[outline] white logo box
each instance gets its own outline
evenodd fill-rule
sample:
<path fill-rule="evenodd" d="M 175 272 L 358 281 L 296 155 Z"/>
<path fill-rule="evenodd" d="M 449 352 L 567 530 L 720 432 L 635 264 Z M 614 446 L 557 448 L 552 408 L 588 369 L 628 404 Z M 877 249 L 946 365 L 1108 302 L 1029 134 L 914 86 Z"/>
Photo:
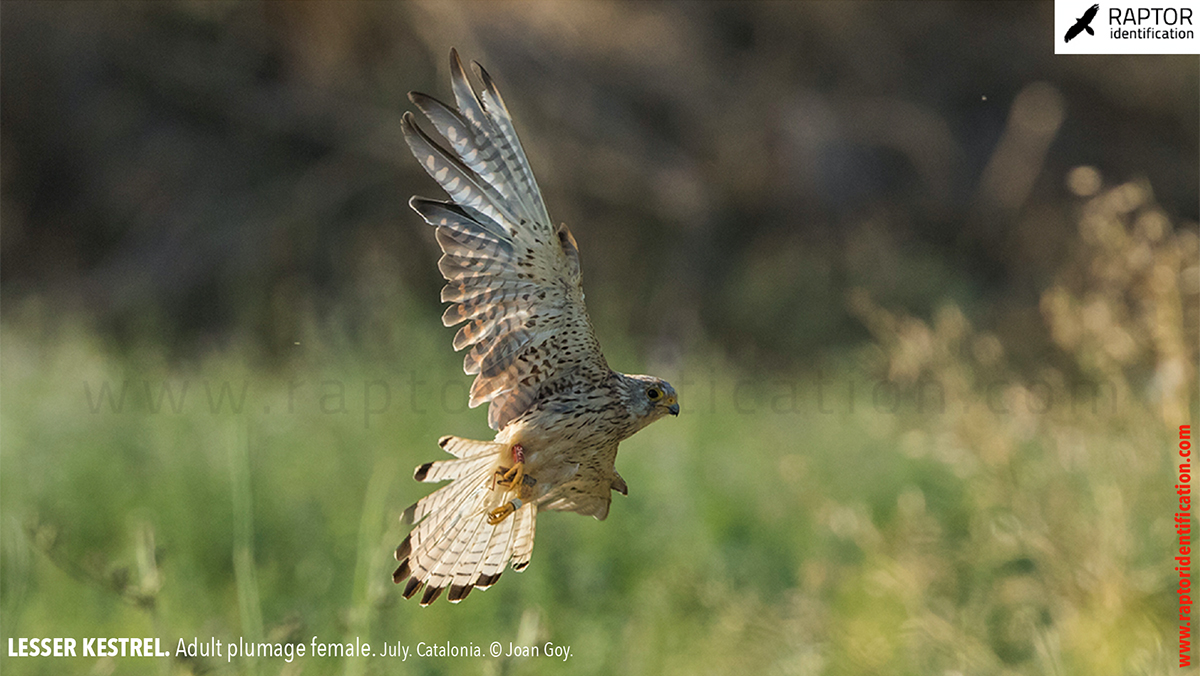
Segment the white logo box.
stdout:
<path fill-rule="evenodd" d="M 1200 0 L 1124 0 L 1117 2 L 1096 2 L 1088 0 L 1055 0 L 1054 41 L 1056 54 L 1200 54 Z M 1072 30 L 1094 5 L 1098 7 L 1089 24 L 1093 34 L 1082 28 Z M 1075 33 L 1069 43 L 1065 39 L 1069 32 Z"/>

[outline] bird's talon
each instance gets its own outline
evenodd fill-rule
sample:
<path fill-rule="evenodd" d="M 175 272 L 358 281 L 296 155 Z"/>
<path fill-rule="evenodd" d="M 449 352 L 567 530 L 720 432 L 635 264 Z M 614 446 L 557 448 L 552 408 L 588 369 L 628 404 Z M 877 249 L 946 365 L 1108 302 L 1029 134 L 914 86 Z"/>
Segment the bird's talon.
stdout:
<path fill-rule="evenodd" d="M 499 478 L 495 481 L 499 485 L 508 488 L 519 486 L 525 483 L 526 476 L 523 462 L 517 462 L 512 468 L 502 468 L 496 472 Z"/>
<path fill-rule="evenodd" d="M 520 499 L 514 499 L 489 512 L 487 520 L 488 524 L 494 526 L 500 524 L 506 518 L 517 510 L 522 504 Z"/>

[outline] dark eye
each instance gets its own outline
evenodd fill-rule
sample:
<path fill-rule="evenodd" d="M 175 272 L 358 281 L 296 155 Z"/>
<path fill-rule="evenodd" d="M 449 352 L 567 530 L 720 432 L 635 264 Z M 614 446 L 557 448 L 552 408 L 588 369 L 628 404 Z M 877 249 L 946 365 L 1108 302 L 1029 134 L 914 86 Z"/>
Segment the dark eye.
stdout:
<path fill-rule="evenodd" d="M 662 397 L 662 393 L 659 389 L 655 388 L 651 388 L 647 390 L 646 394 L 649 400 L 655 401 Z"/>

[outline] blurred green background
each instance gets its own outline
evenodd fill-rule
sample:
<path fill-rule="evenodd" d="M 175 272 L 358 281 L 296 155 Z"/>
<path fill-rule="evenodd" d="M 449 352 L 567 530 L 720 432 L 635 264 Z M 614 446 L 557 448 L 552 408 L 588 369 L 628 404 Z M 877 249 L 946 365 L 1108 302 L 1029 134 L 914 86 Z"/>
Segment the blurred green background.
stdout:
<path fill-rule="evenodd" d="M 1052 3 L 281 3 L 3 3 L 0 33 L 0 637 L 157 637 L 172 654 L 179 640 L 415 644 L 570 646 L 572 658 L 309 659 L 18 658 L 0 640 L 0 669 L 11 674 L 476 674 L 1177 674 L 1174 453 L 1178 425 L 1196 419 L 1200 249 L 1197 245 L 1200 67 L 1196 57 L 1053 56 Z M 405 603 L 390 580 L 401 510 L 429 490 L 409 473 L 437 455 L 440 434 L 488 438 L 484 412 L 466 410 L 468 379 L 441 323 L 434 236 L 405 203 L 411 194 L 441 196 L 404 147 L 399 122 L 410 89 L 449 99 L 449 47 L 486 65 L 504 93 L 554 218 L 569 223 L 580 242 L 589 307 L 610 361 L 618 370 L 659 374 L 678 388 L 684 413 L 624 442 L 617 466 L 631 487 L 605 521 L 543 514 L 531 566 L 459 605 Z"/>

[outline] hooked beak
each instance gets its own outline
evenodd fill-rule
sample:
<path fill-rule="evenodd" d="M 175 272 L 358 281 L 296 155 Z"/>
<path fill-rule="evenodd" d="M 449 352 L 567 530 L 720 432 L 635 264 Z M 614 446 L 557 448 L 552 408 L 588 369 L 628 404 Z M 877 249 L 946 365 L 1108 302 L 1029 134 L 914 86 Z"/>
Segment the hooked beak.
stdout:
<path fill-rule="evenodd" d="M 669 413 L 673 416 L 678 416 L 679 414 L 680 408 L 678 403 L 672 403 L 668 409 Z"/>

